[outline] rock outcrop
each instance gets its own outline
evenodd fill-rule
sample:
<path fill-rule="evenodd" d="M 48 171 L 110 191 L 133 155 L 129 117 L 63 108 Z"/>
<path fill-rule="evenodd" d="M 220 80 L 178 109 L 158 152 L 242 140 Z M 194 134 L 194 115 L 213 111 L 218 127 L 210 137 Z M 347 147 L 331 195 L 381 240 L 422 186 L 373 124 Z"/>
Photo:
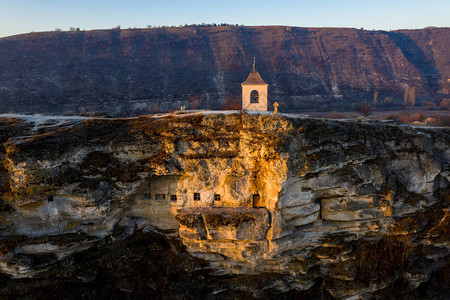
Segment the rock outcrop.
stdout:
<path fill-rule="evenodd" d="M 1 119 L 2 163 L 0 171 L 3 203 L 0 212 L 0 268 L 7 279 L 0 289 L 5 296 L 14 290 L 12 282 L 19 281 L 23 284 L 54 277 L 77 282 L 80 292 L 91 288 L 90 283 L 103 286 L 105 278 L 91 266 L 98 264 L 108 275 L 116 264 L 123 278 L 130 271 L 114 258 L 107 264 L 108 251 L 130 260 L 127 250 L 140 259 L 164 261 L 166 266 L 156 266 L 157 262 L 144 263 L 156 274 L 163 268 L 190 292 L 194 286 L 204 286 L 203 294 L 209 298 L 258 297 L 284 294 L 342 298 L 396 295 L 430 295 L 429 286 L 441 286 L 438 296 L 448 295 L 442 273 L 448 270 L 449 182 L 449 128 L 399 126 L 395 123 L 358 120 L 332 121 L 292 115 L 283 116 L 197 112 L 122 119 L 76 118 L 36 124 L 17 119 Z M 150 279 L 145 275 L 152 292 L 161 295 L 182 293 L 167 279 Z M 115 288 L 135 296 L 142 295 L 140 275 L 127 281 L 128 287 Z M 199 270 L 210 283 L 186 278 Z M 139 240 L 134 251 L 130 242 Z M 152 250 L 142 250 L 146 242 Z M 162 250 L 168 257 L 159 259 Z"/>
<path fill-rule="evenodd" d="M 391 96 L 394 105 L 401 106 L 405 89 L 415 89 L 417 106 L 428 100 L 437 104 L 444 98 L 450 98 L 450 59 L 449 52 L 450 28 L 430 28 L 417 30 L 375 31 L 339 28 L 305 28 L 274 26 L 252 27 L 238 26 L 195 27 L 33 33 L 0 38 L 0 112 L 80 113 L 97 112 L 119 115 L 139 114 L 177 109 L 183 104 L 191 108 L 215 109 L 233 105 L 236 99 L 240 103 L 240 85 L 249 75 L 254 54 L 256 57 L 258 70 L 269 85 L 269 106 L 276 101 L 281 102 L 280 111 L 321 109 L 344 109 L 363 101 L 372 102 L 376 91 L 380 102 Z"/>

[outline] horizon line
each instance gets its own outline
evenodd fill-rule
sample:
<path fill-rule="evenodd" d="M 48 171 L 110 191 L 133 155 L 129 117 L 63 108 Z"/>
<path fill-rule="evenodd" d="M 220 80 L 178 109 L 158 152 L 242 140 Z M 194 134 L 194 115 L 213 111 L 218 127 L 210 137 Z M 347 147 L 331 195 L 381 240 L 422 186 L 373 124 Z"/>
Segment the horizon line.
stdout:
<path fill-rule="evenodd" d="M 67 30 L 59 28 L 55 28 L 54 30 L 38 31 L 32 31 L 2 36 L 0 34 L 0 39 L 5 38 L 36 33 L 75 32 L 105 31 L 108 30 L 149 30 L 153 29 L 176 28 L 187 28 L 191 27 L 202 28 L 227 27 L 287 27 L 315 29 L 353 29 L 367 31 L 391 31 L 412 30 L 435 29 L 441 29 L 450 28 L 446 26 L 433 26 L 433 25 L 417 28 L 408 28 L 386 29 L 368 29 L 363 27 L 357 28 L 358 27 L 332 26 L 310 26 L 288 25 L 275 24 L 267 25 L 250 25 L 240 24 L 218 23 L 201 23 L 197 24 L 173 25 L 147 25 L 147 27 L 132 27 L 122 28 L 120 24 L 111 28 L 102 28 L 82 29 L 78 27 L 71 27 Z"/>

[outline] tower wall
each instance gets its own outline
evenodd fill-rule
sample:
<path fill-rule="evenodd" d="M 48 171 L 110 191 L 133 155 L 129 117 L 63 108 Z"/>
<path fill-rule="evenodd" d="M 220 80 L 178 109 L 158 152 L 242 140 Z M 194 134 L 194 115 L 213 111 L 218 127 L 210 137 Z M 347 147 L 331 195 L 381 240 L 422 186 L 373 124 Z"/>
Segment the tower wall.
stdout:
<path fill-rule="evenodd" d="M 254 111 L 267 111 L 268 109 L 267 97 L 268 85 L 242 85 L 242 108 L 243 110 Z M 259 94 L 259 103 L 250 103 L 250 94 L 253 90 L 257 90 Z"/>

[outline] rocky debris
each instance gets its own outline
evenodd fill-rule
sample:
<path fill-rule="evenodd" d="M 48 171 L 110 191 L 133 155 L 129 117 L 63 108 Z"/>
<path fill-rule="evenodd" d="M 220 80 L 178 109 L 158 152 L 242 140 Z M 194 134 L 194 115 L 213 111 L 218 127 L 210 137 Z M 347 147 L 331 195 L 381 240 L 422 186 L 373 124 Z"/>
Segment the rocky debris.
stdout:
<path fill-rule="evenodd" d="M 183 272 L 174 277 L 189 292 L 195 283 L 207 297 L 258 297 L 278 295 L 330 295 L 337 298 L 400 295 L 391 288 L 402 283 L 405 295 L 420 294 L 423 286 L 445 284 L 439 272 L 448 268 L 449 176 L 449 130 L 445 128 L 427 128 L 359 121 L 331 121 L 301 117 L 301 116 L 198 113 L 124 119 L 93 119 L 38 133 L 27 122 L 2 122 L 3 162 L 3 208 L 0 212 L 0 266 L 7 279 L 0 289 L 6 295 L 15 291 L 12 281 L 21 280 L 24 289 L 32 290 L 28 284 L 37 283 L 53 288 L 44 278 L 60 278 L 58 282 L 74 281 L 79 292 L 96 290 L 95 285 L 105 287 L 105 278 L 111 279 L 118 295 L 140 295 L 144 291 L 164 295 L 181 292 L 167 279 L 183 267 Z M 156 281 L 146 276 L 130 279 L 128 275 L 145 271 L 142 267 L 132 270 L 125 266 L 136 254 L 154 274 L 166 274 Z M 117 276 L 129 278 L 119 283 L 112 272 L 116 265 Z M 95 269 L 96 264 L 107 270 L 105 277 Z M 199 273 L 206 281 L 187 279 Z M 150 259 L 162 259 L 163 265 L 153 264 Z M 148 287 L 140 287 L 146 279 Z M 449 294 L 444 287 L 441 295 Z M 137 238 L 140 244 L 132 245 Z"/>

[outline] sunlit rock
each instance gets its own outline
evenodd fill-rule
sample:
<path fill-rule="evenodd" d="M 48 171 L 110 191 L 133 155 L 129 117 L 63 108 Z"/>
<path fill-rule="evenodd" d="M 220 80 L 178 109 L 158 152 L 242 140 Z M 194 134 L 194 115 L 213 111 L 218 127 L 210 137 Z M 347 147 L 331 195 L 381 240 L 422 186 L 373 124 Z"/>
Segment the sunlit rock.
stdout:
<path fill-rule="evenodd" d="M 333 121 L 307 118 L 300 116 L 190 112 L 183 114 L 173 114 L 125 119 L 94 119 L 66 124 L 63 131 L 48 127 L 43 134 L 32 134 L 31 124 L 15 137 L 7 135 L 8 130 L 0 131 L 3 143 L 0 168 L 2 199 L 0 205 L 0 264 L 2 272 L 16 278 L 31 278 L 54 271 L 62 264 L 71 269 L 77 256 L 107 246 L 122 245 L 130 251 L 128 242 L 142 235 L 156 240 L 145 255 L 153 255 L 165 247 L 164 257 L 174 259 L 190 257 L 181 268 L 192 271 L 189 266 L 195 258 L 203 262 L 201 270 L 210 270 L 213 276 L 275 276 L 269 288 L 279 291 L 308 290 L 322 281 L 322 289 L 337 297 L 356 297 L 382 291 L 402 278 L 413 290 L 430 281 L 435 271 L 445 268 L 450 251 L 448 239 L 448 199 L 449 130 L 444 128 L 426 128 L 361 121 Z M 93 268 L 87 268 L 73 277 L 82 282 L 96 282 L 99 276 Z M 19 126 L 1 122 L 3 128 Z M 423 270 L 412 268 L 417 262 Z M 135 247 L 146 243 L 138 240 Z"/>

